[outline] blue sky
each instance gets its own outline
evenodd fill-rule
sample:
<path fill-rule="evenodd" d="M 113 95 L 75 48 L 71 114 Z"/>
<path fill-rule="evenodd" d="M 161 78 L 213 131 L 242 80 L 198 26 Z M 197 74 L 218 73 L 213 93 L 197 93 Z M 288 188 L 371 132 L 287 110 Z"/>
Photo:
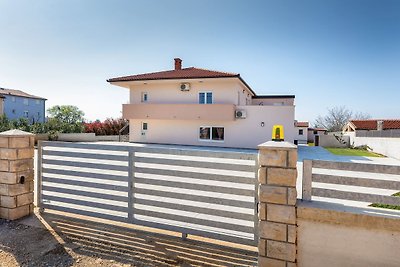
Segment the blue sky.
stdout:
<path fill-rule="evenodd" d="M 76 105 L 86 113 L 86 117 L 90 120 L 121 116 L 121 104 L 128 102 L 128 90 L 107 84 L 106 79 L 116 76 L 172 69 L 174 56 L 182 58 L 184 67 L 192 66 L 239 73 L 258 94 L 296 94 L 296 119 L 312 121 L 329 107 L 344 105 L 355 111 L 368 113 L 377 118 L 400 118 L 400 1 L 347 1 L 343 0 L 331 1 L 232 1 L 104 1 L 96 0 L 6 1 L 0 0 L 0 60 L 0 87 L 20 89 L 49 99 L 46 105 L 67 104 Z"/>

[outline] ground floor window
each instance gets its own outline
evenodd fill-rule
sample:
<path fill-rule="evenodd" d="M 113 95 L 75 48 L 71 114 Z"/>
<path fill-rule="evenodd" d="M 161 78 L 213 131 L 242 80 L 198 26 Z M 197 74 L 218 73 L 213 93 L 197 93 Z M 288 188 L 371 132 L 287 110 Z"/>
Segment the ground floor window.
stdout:
<path fill-rule="evenodd" d="M 199 128 L 199 136 L 200 140 L 220 141 L 224 141 L 224 127 L 216 127 L 204 126 Z"/>

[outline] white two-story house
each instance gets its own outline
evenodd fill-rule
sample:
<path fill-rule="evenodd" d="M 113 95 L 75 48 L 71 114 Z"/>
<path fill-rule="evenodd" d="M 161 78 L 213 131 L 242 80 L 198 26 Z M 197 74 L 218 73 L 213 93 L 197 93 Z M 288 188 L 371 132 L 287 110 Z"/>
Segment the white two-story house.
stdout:
<path fill-rule="evenodd" d="M 245 148 L 254 148 L 258 145 L 271 139 L 272 126 L 278 124 L 284 126 L 285 136 L 285 141 L 294 142 L 294 122 L 295 108 L 293 95 L 257 95 L 243 79 L 240 74 L 214 71 L 191 67 L 182 69 L 182 59 L 175 58 L 175 68 L 172 70 L 113 78 L 106 80 L 112 84 L 130 89 L 130 103 L 123 105 L 123 118 L 130 120 L 130 142 L 210 146 Z"/>

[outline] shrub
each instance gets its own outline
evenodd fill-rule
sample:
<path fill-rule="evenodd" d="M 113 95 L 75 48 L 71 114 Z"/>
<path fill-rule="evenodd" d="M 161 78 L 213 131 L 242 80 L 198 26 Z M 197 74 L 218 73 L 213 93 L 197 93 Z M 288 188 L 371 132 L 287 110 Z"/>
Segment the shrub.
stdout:
<path fill-rule="evenodd" d="M 117 119 L 109 118 L 104 121 L 105 122 L 101 122 L 98 120 L 93 122 L 87 123 L 84 124 L 84 132 L 87 133 L 94 133 L 97 135 L 118 135 L 120 130 L 128 123 L 127 120 L 125 120 L 121 118 Z"/>

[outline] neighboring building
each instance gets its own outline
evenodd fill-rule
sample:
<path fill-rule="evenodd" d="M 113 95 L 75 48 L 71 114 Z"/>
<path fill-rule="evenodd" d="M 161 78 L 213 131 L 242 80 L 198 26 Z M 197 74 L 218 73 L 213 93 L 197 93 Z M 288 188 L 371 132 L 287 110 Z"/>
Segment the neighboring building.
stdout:
<path fill-rule="evenodd" d="M 353 134 L 358 137 L 400 137 L 400 119 L 388 119 L 384 120 L 370 119 L 368 120 L 350 120 L 343 128 L 343 132 L 349 135 Z"/>
<path fill-rule="evenodd" d="M 295 130 L 294 144 L 307 144 L 309 122 L 302 122 L 296 121 L 294 122 Z"/>
<path fill-rule="evenodd" d="M 311 143 L 315 143 L 315 137 L 321 135 L 325 135 L 327 133 L 327 129 L 321 128 L 308 128 L 307 139 L 307 141 Z"/>
<path fill-rule="evenodd" d="M 0 95 L 0 116 L 4 114 L 4 101 L 5 97 Z"/>
<path fill-rule="evenodd" d="M 284 125 L 285 141 L 294 142 L 294 118 L 295 108 L 293 95 L 275 96 L 271 95 L 263 96 L 257 95 L 242 78 L 240 74 L 214 71 L 192 67 L 188 68 L 182 68 L 182 61 L 177 58 L 173 70 L 114 78 L 106 80 L 112 84 L 130 89 L 130 104 L 123 105 L 123 117 L 130 121 L 130 142 L 211 146 L 247 148 L 255 148 L 260 144 L 271 139 L 272 127 L 276 124 Z"/>
<path fill-rule="evenodd" d="M 3 112 L 9 119 L 14 120 L 12 119 L 26 118 L 32 123 L 45 121 L 45 103 L 46 99 L 44 98 L 32 95 L 19 90 L 0 88 L 0 96 L 3 97 Z"/>

